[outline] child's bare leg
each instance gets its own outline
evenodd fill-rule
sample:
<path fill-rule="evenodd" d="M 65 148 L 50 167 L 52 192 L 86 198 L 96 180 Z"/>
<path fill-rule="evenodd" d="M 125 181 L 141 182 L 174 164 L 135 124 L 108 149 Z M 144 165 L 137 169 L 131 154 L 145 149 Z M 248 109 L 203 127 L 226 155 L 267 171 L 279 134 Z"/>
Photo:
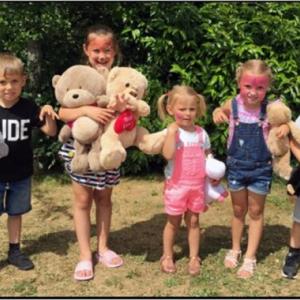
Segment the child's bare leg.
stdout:
<path fill-rule="evenodd" d="M 232 228 L 232 250 L 239 251 L 240 251 L 240 245 L 244 227 L 245 222 L 245 218 L 248 208 L 248 192 L 245 188 L 243 190 L 235 192 L 231 192 L 232 205 L 233 209 Z"/>
<path fill-rule="evenodd" d="M 233 211 L 233 215 L 231 223 L 232 247 L 232 248 L 227 254 L 225 258 L 224 263 L 227 268 L 234 268 L 237 266 L 239 257 L 240 257 L 241 253 L 240 245 L 244 227 L 245 219 L 246 214 L 248 209 L 248 192 L 246 189 L 240 190 L 242 191 L 231 192 L 232 205 Z"/>
<path fill-rule="evenodd" d="M 200 242 L 200 234 L 199 219 L 199 215 L 200 214 L 189 211 L 185 214 L 185 220 L 187 227 L 188 235 L 188 239 L 190 255 L 190 259 L 188 267 L 188 272 L 192 275 L 194 276 L 199 274 L 200 270 L 199 248 Z"/>
<path fill-rule="evenodd" d="M 185 222 L 187 227 L 188 235 L 188 241 L 189 245 L 190 257 L 198 257 L 199 253 L 200 236 L 199 219 L 199 214 L 193 213 L 189 210 L 185 215 Z"/>
<path fill-rule="evenodd" d="M 257 194 L 249 191 L 249 204 L 248 208 L 249 222 L 248 243 L 247 250 L 244 257 L 248 258 L 255 259 L 257 250 L 260 242 L 263 230 L 264 222 L 264 212 L 265 202 L 266 196 Z"/>
<path fill-rule="evenodd" d="M 86 260 L 91 260 L 92 256 L 91 257 L 90 240 L 90 226 L 91 228 L 90 219 L 90 212 L 92 204 L 92 192 L 93 192 L 91 188 L 85 187 L 73 181 L 72 184 L 74 195 L 74 220 L 76 235 L 79 243 L 80 259 L 81 261 Z"/>
<path fill-rule="evenodd" d="M 177 216 L 174 216 L 168 215 L 167 222 L 164 229 L 163 234 L 163 255 L 161 261 L 161 265 L 162 271 L 164 271 L 170 273 L 174 273 L 176 270 L 173 260 L 173 248 L 175 237 L 181 222 L 182 217 L 181 215 Z"/>
<path fill-rule="evenodd" d="M 20 215 L 16 216 L 8 216 L 7 223 L 8 233 L 9 239 L 9 243 L 15 244 L 20 243 L 21 229 L 22 220 L 22 216 Z"/>
<path fill-rule="evenodd" d="M 108 241 L 110 229 L 111 222 L 112 208 L 112 204 L 111 200 L 112 190 L 111 188 L 106 188 L 108 189 L 94 191 L 94 195 L 96 207 L 96 224 L 97 228 L 98 248 L 98 252 L 102 253 L 108 250 Z"/>
<path fill-rule="evenodd" d="M 294 248 L 300 249 L 300 223 L 294 222 L 293 223 L 291 231 L 290 242 L 290 246 Z"/>
<path fill-rule="evenodd" d="M 243 264 L 237 273 L 238 277 L 243 278 L 248 278 L 252 276 L 254 272 L 256 265 L 256 254 L 261 238 L 263 230 L 263 226 L 264 218 L 263 220 L 264 207 L 266 196 L 257 194 L 249 191 L 248 207 L 249 221 L 248 244 Z"/>

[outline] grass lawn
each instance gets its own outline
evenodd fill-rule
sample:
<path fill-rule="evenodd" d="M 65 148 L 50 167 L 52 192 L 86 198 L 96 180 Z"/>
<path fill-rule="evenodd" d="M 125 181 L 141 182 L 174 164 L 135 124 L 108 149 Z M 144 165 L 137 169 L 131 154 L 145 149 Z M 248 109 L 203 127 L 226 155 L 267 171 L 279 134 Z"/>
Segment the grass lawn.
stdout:
<path fill-rule="evenodd" d="M 258 254 L 258 266 L 254 277 L 249 280 L 236 279 L 235 271 L 226 270 L 223 266 L 224 255 L 231 245 L 230 236 L 231 203 L 229 198 L 223 204 L 214 203 L 200 219 L 202 234 L 200 255 L 202 259 L 201 275 L 192 279 L 186 272 L 188 260 L 188 248 L 185 228 L 183 224 L 177 237 L 175 248 L 178 271 L 174 276 L 160 273 L 159 262 L 162 250 L 162 232 L 165 221 L 162 200 L 163 178 L 154 176 L 146 178 L 122 178 L 121 183 L 114 189 L 113 198 L 114 202 L 110 246 L 124 257 L 125 265 L 118 269 L 107 269 L 101 264 L 95 265 L 95 277 L 93 281 L 77 283 L 73 279 L 73 272 L 78 259 L 78 246 L 73 228 L 72 211 L 72 196 L 70 182 L 64 176 L 46 177 L 35 177 L 33 188 L 33 210 L 23 218 L 23 248 L 32 258 L 36 266 L 34 270 L 23 272 L 6 263 L 7 247 L 6 214 L 0 218 L 0 238 L 2 242 L 0 248 L 0 297 L 163 297 L 173 296 L 194 297 L 291 297 L 300 296 L 300 280 L 288 280 L 281 277 L 282 262 L 286 254 L 290 228 L 292 220 L 291 215 L 293 204 L 287 197 L 284 184 L 275 180 L 266 205 L 264 234 Z M 91 243 L 95 251 L 96 242 L 94 218 L 93 222 Z M 242 243 L 245 251 L 246 237 Z"/>

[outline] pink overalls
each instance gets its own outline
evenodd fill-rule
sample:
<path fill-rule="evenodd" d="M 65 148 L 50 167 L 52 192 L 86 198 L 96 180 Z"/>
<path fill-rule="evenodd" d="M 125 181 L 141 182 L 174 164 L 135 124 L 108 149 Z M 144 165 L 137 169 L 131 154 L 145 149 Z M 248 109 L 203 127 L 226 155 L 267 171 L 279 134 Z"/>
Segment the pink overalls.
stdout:
<path fill-rule="evenodd" d="M 165 210 L 168 215 L 180 215 L 189 210 L 195 213 L 199 213 L 206 210 L 204 190 L 205 192 L 205 159 L 203 129 L 197 126 L 196 125 L 196 130 L 198 137 L 198 141 L 196 144 L 188 145 L 183 145 L 179 138 L 179 133 L 177 133 L 176 140 L 176 150 L 171 178 L 166 180 L 164 190 L 164 194 Z"/>

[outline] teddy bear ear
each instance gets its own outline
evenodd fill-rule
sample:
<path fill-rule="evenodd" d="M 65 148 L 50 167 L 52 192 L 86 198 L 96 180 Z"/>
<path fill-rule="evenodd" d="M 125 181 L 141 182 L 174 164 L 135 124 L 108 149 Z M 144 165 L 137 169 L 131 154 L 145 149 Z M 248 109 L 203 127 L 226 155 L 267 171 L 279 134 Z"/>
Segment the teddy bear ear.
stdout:
<path fill-rule="evenodd" d="M 119 67 L 114 67 L 114 69 L 113 67 L 109 73 L 108 80 L 109 81 L 110 81 L 114 80 L 117 75 L 119 72 Z"/>
<path fill-rule="evenodd" d="M 61 76 L 59 75 L 54 75 L 52 79 L 52 85 L 55 89 L 55 87 Z"/>

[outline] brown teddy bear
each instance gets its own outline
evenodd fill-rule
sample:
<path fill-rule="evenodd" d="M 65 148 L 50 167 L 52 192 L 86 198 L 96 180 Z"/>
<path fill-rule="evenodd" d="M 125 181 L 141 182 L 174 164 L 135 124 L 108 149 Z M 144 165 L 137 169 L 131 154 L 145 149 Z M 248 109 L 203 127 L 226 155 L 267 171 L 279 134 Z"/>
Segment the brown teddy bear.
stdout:
<path fill-rule="evenodd" d="M 136 146 L 144 152 L 148 154 L 157 154 L 161 152 L 165 134 L 161 132 L 150 134 L 145 128 L 137 126 L 138 118 L 148 116 L 150 112 L 150 107 L 145 101 L 141 100 L 145 94 L 147 88 L 148 82 L 144 75 L 131 67 L 114 67 L 109 73 L 107 80 L 106 94 L 108 101 L 108 107 L 115 109 L 117 113 L 115 118 L 111 122 L 105 126 L 104 133 L 102 134 L 101 141 L 100 164 L 105 169 L 111 169 L 118 168 L 127 157 L 126 148 L 132 146 Z"/>
<path fill-rule="evenodd" d="M 286 180 L 289 180 L 292 172 L 292 168 L 290 164 L 290 159 L 291 155 L 290 150 L 289 136 L 282 138 L 278 138 L 276 134 L 280 125 L 285 124 L 289 125 L 290 132 L 290 136 L 294 138 L 297 143 L 300 143 L 300 130 L 292 120 L 292 116 L 291 111 L 282 101 L 276 101 L 267 105 L 267 113 L 268 121 L 271 126 L 269 134 L 267 140 L 267 145 L 269 149 L 273 156 L 273 169 L 276 174 Z"/>
<path fill-rule="evenodd" d="M 66 70 L 62 75 L 55 75 L 52 79 L 52 84 L 54 88 L 57 101 L 64 107 L 72 108 L 87 105 L 98 105 L 103 107 L 107 105 L 106 100 L 103 96 L 106 88 L 105 70 L 101 71 L 102 73 L 89 66 L 83 65 L 74 65 Z M 87 116 L 82 116 L 71 123 L 63 126 L 59 134 L 59 140 L 62 142 L 66 142 L 70 137 L 72 135 L 74 139 L 74 144 L 75 152 L 71 164 L 72 171 L 82 173 L 89 169 L 96 171 L 100 169 L 101 167 L 99 163 L 100 147 L 100 140 L 104 127 L 100 124 Z"/>

